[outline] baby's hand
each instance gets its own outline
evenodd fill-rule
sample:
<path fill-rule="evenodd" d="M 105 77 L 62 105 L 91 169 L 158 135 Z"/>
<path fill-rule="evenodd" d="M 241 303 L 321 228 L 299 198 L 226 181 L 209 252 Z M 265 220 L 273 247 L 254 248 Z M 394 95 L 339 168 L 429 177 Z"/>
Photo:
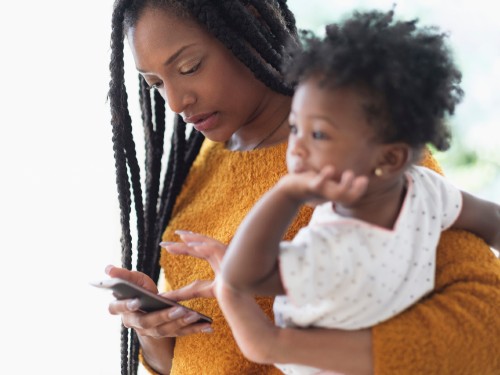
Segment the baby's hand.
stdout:
<path fill-rule="evenodd" d="M 310 205 L 315 205 L 330 201 L 334 201 L 340 204 L 349 205 L 354 203 L 361 198 L 366 191 L 369 179 L 365 176 L 354 176 L 354 172 L 347 170 L 341 174 L 340 179 L 335 180 L 335 168 L 332 166 L 326 166 L 319 172 L 309 171 L 301 173 L 287 174 L 280 182 L 281 186 L 295 199 L 302 201 Z"/>
<path fill-rule="evenodd" d="M 365 176 L 355 176 L 351 170 L 347 170 L 342 173 L 338 182 L 333 179 L 335 172 L 335 168 L 331 166 L 326 166 L 311 180 L 310 185 L 311 190 L 323 198 L 327 201 L 334 201 L 341 204 L 347 205 L 351 205 L 360 199 L 366 191 L 368 184 L 368 178 Z"/>

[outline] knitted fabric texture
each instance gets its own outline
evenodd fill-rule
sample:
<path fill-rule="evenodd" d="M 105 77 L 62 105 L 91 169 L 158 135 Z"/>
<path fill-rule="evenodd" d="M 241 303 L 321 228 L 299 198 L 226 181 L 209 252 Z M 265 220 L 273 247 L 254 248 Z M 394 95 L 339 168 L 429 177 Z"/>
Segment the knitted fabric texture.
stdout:
<path fill-rule="evenodd" d="M 493 355 L 500 328 L 498 314 L 492 306 L 500 306 L 500 265 L 484 242 L 465 232 L 449 231 L 444 233 L 438 250 L 436 284 L 437 293 L 429 301 L 425 301 L 373 329 L 373 353 L 375 374 L 487 374 L 500 373 L 500 358 Z M 162 238 L 166 241 L 180 240 L 173 232 L 178 229 L 189 230 L 213 237 L 224 243 L 229 243 L 239 224 L 258 199 L 286 173 L 286 144 L 251 151 L 237 152 L 226 150 L 222 144 L 206 140 L 193 166 L 176 203 L 172 219 Z M 242 357 L 215 299 L 196 299 L 182 303 L 213 318 L 214 333 L 193 335 L 176 338 L 172 371 L 172 375 L 281 374 L 275 367 L 251 363 Z M 165 272 L 168 289 L 177 289 L 198 279 L 213 279 L 214 274 L 206 261 L 187 256 L 174 256 L 163 250 L 160 263 Z M 291 239 L 300 228 L 307 225 L 312 209 L 303 208 L 284 239 Z M 442 173 L 436 160 L 427 151 L 422 161 L 423 165 Z M 258 298 L 258 304 L 272 318 L 272 298 Z M 470 349 L 467 353 L 456 352 L 463 347 Z M 142 362 L 151 373 L 155 373 L 141 358 Z M 443 358 L 454 358 L 452 364 Z M 465 346 L 463 340 L 469 341 L 470 345 Z"/>
<path fill-rule="evenodd" d="M 164 240 L 169 241 L 179 240 L 173 232 L 178 229 L 189 230 L 207 235 L 227 244 L 232 238 L 240 223 L 261 196 L 268 190 L 287 172 L 285 160 L 286 144 L 250 151 L 237 152 L 226 150 L 223 144 L 206 140 L 192 168 L 181 193 L 177 199 L 172 219 L 164 234 Z M 215 299 L 196 299 L 183 304 L 212 317 L 214 333 L 210 334 L 200 334 L 177 338 L 175 347 L 172 374 L 197 374 L 281 374 L 274 366 L 264 366 L 249 362 L 244 358 L 233 339 L 229 328 Z M 196 258 L 185 256 L 174 256 L 162 251 L 161 265 L 164 270 L 169 288 L 177 289 L 198 279 L 213 279 L 214 275 L 208 263 Z M 291 239 L 299 229 L 309 221 L 312 210 L 304 207 L 286 235 L 286 239 Z M 258 303 L 271 318 L 273 298 L 257 298 Z"/>

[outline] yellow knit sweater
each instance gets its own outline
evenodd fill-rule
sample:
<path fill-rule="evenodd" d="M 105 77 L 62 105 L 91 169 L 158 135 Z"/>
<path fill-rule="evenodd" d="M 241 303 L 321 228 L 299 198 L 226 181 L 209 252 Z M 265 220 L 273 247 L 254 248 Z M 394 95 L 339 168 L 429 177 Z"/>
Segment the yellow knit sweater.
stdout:
<path fill-rule="evenodd" d="M 375 374 L 500 374 L 500 359 L 496 345 L 500 336 L 500 319 L 497 311 L 500 306 L 500 265 L 484 242 L 465 232 L 449 231 L 443 234 L 438 252 L 437 265 L 436 294 L 385 323 L 373 328 L 373 350 Z M 179 240 L 173 233 L 177 228 L 205 234 L 225 243 L 229 243 L 239 224 L 253 205 L 286 171 L 285 158 L 286 144 L 252 151 L 236 152 L 226 150 L 223 145 L 206 140 L 192 168 L 175 206 L 173 216 L 164 234 L 164 241 Z M 184 304 L 212 317 L 214 333 L 192 335 L 176 339 L 172 372 L 173 375 L 280 374 L 275 367 L 252 364 L 244 358 L 235 343 L 215 299 L 195 299 Z M 177 289 L 198 279 L 213 279 L 214 275 L 207 262 L 189 256 L 175 256 L 162 251 L 161 265 L 165 272 L 168 288 Z M 310 219 L 311 209 L 303 209 L 285 237 L 290 238 Z M 268 315 L 272 317 L 272 298 L 262 298 L 257 301 Z M 422 164 L 440 172 L 439 167 L 431 155 L 426 155 Z"/>

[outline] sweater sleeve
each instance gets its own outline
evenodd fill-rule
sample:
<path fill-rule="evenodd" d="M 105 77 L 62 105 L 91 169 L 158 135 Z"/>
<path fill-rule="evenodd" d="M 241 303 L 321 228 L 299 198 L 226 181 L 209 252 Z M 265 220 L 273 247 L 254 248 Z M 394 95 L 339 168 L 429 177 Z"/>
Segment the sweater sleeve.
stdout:
<path fill-rule="evenodd" d="M 500 304 L 500 262 L 482 240 L 464 231 L 452 230 L 443 233 L 438 247 L 437 260 L 436 286 L 434 292 L 422 301 L 398 316 L 373 328 L 374 375 L 400 374 L 403 368 L 405 374 L 476 374 L 487 375 L 500 374 L 500 358 L 497 347 L 500 334 L 500 318 L 498 311 Z"/>
<path fill-rule="evenodd" d="M 500 335 L 500 262 L 494 255 L 484 241 L 465 231 L 451 230 L 443 232 L 437 251 L 436 268 L 436 284 L 433 293 L 409 309 L 393 318 L 373 328 L 373 343 L 374 375 L 401 374 L 476 374 L 487 375 L 500 374 L 500 359 L 497 346 Z M 433 168 L 435 161 L 427 155 L 423 163 Z"/>

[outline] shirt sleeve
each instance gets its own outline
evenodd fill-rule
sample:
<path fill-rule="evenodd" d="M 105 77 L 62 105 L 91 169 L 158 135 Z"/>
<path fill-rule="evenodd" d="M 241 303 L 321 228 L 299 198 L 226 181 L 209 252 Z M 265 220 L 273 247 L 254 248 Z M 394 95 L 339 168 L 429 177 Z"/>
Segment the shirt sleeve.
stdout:
<path fill-rule="evenodd" d="M 462 195 L 460 190 L 440 175 L 433 171 L 424 167 L 420 167 L 419 172 L 426 189 L 428 191 L 429 197 L 439 209 L 439 213 L 441 222 L 441 230 L 445 230 L 451 227 L 460 214 L 462 207 Z"/>

